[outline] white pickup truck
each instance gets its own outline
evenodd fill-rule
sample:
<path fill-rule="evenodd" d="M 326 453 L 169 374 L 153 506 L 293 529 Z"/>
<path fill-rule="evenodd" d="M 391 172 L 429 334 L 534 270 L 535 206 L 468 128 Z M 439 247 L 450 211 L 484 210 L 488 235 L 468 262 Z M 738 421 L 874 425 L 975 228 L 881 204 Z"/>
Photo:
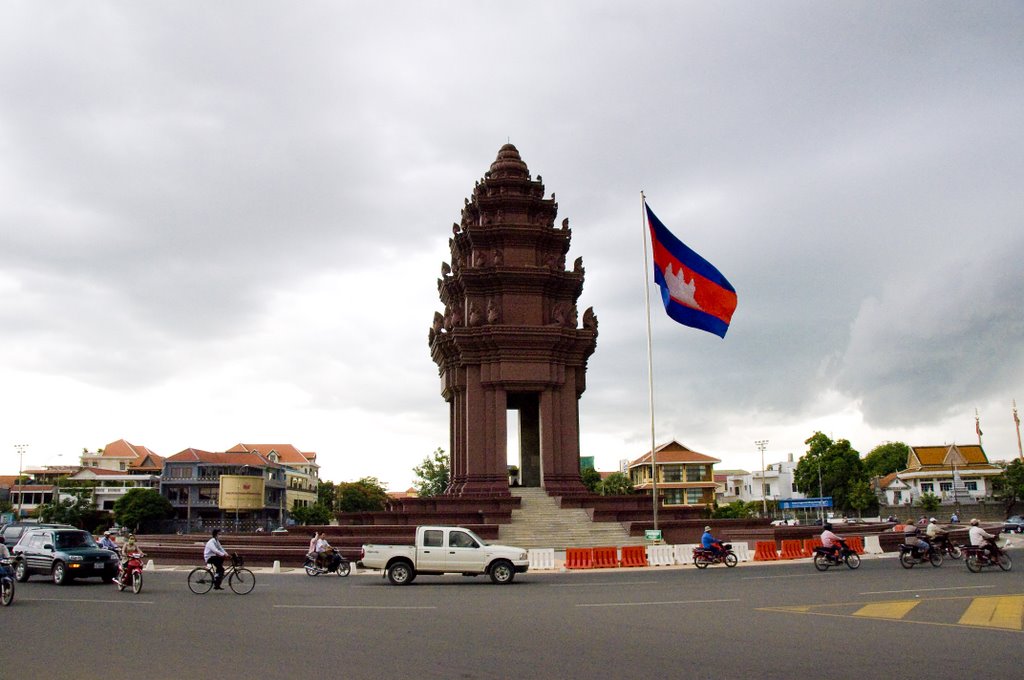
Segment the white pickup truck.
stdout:
<path fill-rule="evenodd" d="M 392 585 L 410 585 L 419 574 L 436 575 L 447 573 L 458 573 L 468 576 L 487 574 L 495 584 L 504 584 L 512 582 L 516 573 L 525 573 L 530 565 L 526 549 L 496 545 L 489 545 L 470 530 L 460 527 L 438 526 L 419 526 L 416 531 L 415 546 L 363 544 L 358 566 L 371 569 L 381 569 Z"/>

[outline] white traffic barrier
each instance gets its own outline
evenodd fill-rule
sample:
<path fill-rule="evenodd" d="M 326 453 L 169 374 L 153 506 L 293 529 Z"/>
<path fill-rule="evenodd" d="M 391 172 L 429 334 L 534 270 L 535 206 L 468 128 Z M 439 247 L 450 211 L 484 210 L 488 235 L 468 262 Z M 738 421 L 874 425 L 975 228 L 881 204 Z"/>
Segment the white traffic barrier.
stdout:
<path fill-rule="evenodd" d="M 746 562 L 751 561 L 751 559 L 748 542 L 736 542 L 732 543 L 733 551 L 736 555 L 739 561 Z"/>
<path fill-rule="evenodd" d="M 675 546 L 674 547 L 675 564 L 692 564 L 693 558 L 693 549 L 700 544 L 680 544 Z"/>
<path fill-rule="evenodd" d="M 672 566 L 674 559 L 674 553 L 673 546 L 669 545 L 648 545 L 646 548 L 647 561 L 649 566 Z"/>
<path fill-rule="evenodd" d="M 528 550 L 529 562 L 529 568 L 532 570 L 552 570 L 555 568 L 554 563 L 554 549 L 532 549 Z"/>
<path fill-rule="evenodd" d="M 883 550 L 880 545 L 879 536 L 877 535 L 866 535 L 864 539 L 864 549 L 865 553 L 875 555 L 882 554 Z"/>
<path fill-rule="evenodd" d="M 144 571 L 155 571 L 156 569 L 154 562 L 151 558 L 147 563 L 144 568 Z"/>
<path fill-rule="evenodd" d="M 281 564 L 279 560 L 275 560 L 272 567 L 272 573 L 276 574 L 280 574 L 281 572 Z"/>

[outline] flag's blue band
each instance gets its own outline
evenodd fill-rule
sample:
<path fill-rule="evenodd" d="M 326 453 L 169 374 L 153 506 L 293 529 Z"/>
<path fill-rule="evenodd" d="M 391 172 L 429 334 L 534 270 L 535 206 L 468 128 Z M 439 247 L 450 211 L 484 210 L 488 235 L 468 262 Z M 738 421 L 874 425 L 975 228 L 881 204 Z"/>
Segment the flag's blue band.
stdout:
<path fill-rule="evenodd" d="M 645 203 L 645 208 L 652 228 L 655 232 L 656 238 L 666 249 L 670 251 L 691 270 L 727 290 L 735 293 L 735 290 L 728 280 L 712 265 L 673 235 L 660 221 Z M 664 281 L 659 283 L 664 286 Z"/>

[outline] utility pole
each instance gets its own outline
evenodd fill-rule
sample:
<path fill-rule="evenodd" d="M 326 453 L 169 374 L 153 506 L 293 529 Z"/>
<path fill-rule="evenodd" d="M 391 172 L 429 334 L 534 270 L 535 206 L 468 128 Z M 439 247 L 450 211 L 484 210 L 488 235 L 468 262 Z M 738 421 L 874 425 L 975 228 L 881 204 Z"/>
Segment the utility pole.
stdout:
<path fill-rule="evenodd" d="M 22 477 L 22 473 L 25 468 L 22 462 L 25 460 L 25 450 L 29 448 L 29 444 L 25 443 L 14 443 L 14 450 L 17 451 L 17 483 L 18 487 L 17 494 L 17 517 L 14 519 L 22 519 L 22 503 L 25 499 L 25 481 Z"/>
<path fill-rule="evenodd" d="M 767 517 L 767 503 L 765 489 L 765 476 L 764 453 L 766 447 L 768 443 L 768 440 L 755 440 L 755 446 L 760 450 L 761 458 L 761 490 L 763 509 L 763 514 Z"/>

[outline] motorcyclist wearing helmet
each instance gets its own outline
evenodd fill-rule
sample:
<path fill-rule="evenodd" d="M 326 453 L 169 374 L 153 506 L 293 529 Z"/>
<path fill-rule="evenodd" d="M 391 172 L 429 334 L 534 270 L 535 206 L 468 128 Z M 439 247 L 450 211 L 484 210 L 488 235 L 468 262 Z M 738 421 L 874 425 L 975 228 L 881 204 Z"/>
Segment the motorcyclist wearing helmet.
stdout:
<path fill-rule="evenodd" d="M 715 557 L 719 557 L 725 552 L 721 540 L 713 536 L 710 526 L 705 526 L 701 540 L 702 546 L 705 550 L 710 550 Z"/>
<path fill-rule="evenodd" d="M 930 544 L 921 537 L 921 533 L 919 527 L 913 523 L 913 520 L 908 520 L 904 528 L 904 543 L 912 547 L 912 554 L 916 557 L 922 557 L 927 556 L 931 548 Z"/>
<path fill-rule="evenodd" d="M 935 517 L 931 517 L 925 532 L 927 539 L 931 544 L 936 546 L 941 549 L 948 539 L 946 530 L 939 526 Z"/>
<path fill-rule="evenodd" d="M 832 531 L 833 526 L 830 522 L 823 525 L 823 531 L 820 537 L 824 548 L 828 549 L 834 559 L 838 559 L 840 554 L 840 549 L 845 546 L 845 540 L 840 537 Z"/>
<path fill-rule="evenodd" d="M 986 555 L 990 560 L 994 558 L 997 547 L 995 543 L 996 536 L 989 533 L 980 527 L 980 521 L 976 518 L 972 518 L 970 521 L 971 526 L 968 533 L 971 544 L 973 546 L 981 547 Z"/>

